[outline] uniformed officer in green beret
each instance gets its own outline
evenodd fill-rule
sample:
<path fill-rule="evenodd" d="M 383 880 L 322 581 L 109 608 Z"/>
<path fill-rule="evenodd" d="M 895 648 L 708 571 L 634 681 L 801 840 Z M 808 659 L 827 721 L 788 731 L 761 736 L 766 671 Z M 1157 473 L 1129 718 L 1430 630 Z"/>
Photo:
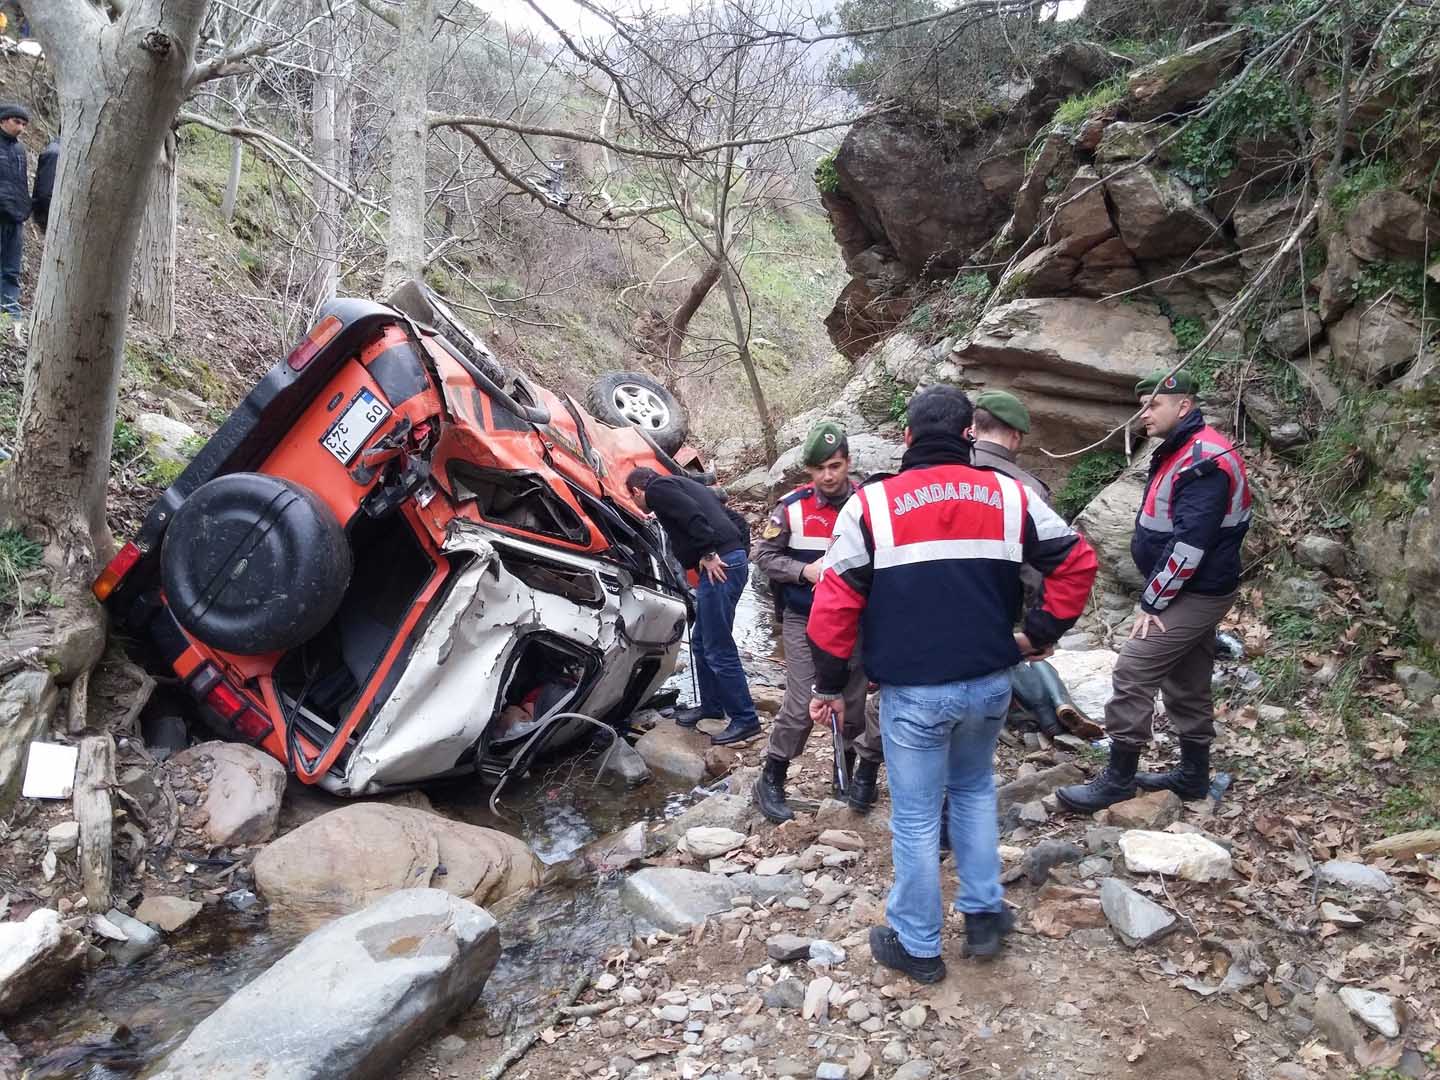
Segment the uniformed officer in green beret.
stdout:
<path fill-rule="evenodd" d="M 755 789 L 756 804 L 770 821 L 779 823 L 794 817 L 785 795 L 789 763 L 803 752 L 813 725 L 808 710 L 815 678 L 806 626 L 822 556 L 828 547 L 838 514 L 857 487 L 851 479 L 848 441 L 843 427 L 828 419 L 813 426 L 802 447 L 802 460 L 810 480 L 781 499 L 766 522 L 753 559 L 769 578 L 783 606 L 782 635 L 787 671 L 786 696 L 770 732 L 766 759 Z M 845 738 L 848 788 L 835 794 L 845 797 L 854 811 L 866 813 L 877 799 L 878 772 L 883 756 L 877 715 L 868 719 L 865 705 L 867 684 L 857 647 L 843 701 L 842 731 Z"/>
<path fill-rule="evenodd" d="M 1025 435 L 1030 431 L 1030 418 L 1027 408 L 1014 394 L 1001 390 L 986 390 L 975 397 L 971 436 L 975 440 L 971 458 L 976 467 L 989 468 L 1007 475 L 1036 492 L 1048 502 L 1050 490 L 1044 483 L 1015 462 Z"/>

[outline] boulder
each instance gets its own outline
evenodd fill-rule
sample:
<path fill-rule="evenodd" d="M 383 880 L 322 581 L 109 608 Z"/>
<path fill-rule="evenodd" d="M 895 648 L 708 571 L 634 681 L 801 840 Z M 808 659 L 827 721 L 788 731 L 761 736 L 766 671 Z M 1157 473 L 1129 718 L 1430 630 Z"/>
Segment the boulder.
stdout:
<path fill-rule="evenodd" d="M 1173 175 L 1149 166 L 1139 166 L 1111 176 L 1106 180 L 1106 190 L 1115 211 L 1119 234 L 1136 259 L 1143 261 L 1173 257 L 1190 258 L 1198 249 L 1222 240 L 1220 224 L 1203 205 L 1191 188 Z"/>
<path fill-rule="evenodd" d="M 1365 891 L 1383 894 L 1393 890 L 1394 884 L 1389 875 L 1382 870 L 1359 863 L 1343 860 L 1330 860 L 1317 867 L 1316 874 L 1321 884 L 1342 887 L 1357 891 Z"/>
<path fill-rule="evenodd" d="M 1003 276 L 998 286 L 1001 295 L 1013 297 L 1041 297 L 1065 295 L 1070 292 L 1073 280 L 1080 266 L 1080 260 L 1067 252 L 1064 243 L 1055 243 L 1036 250 L 1025 257 Z"/>
<path fill-rule="evenodd" d="M 1014 212 L 1010 221 L 1006 223 L 1003 233 L 1013 243 L 1023 243 L 1035 229 L 1047 191 L 1049 178 L 1067 151 L 1066 141 L 1062 134 L 1052 133 L 1046 137 L 1014 200 Z"/>
<path fill-rule="evenodd" d="M 1033 64 L 1029 73 L 1031 84 L 1023 100 L 1023 106 L 1044 121 L 1049 121 L 1056 108 L 1068 98 L 1083 92 L 1128 66 L 1130 62 L 1125 56 L 1111 52 L 1096 42 L 1075 40 L 1058 45 Z"/>
<path fill-rule="evenodd" d="M 31 1003 L 61 990 L 77 972 L 86 954 L 86 941 L 80 934 L 62 923 L 57 912 L 50 908 L 36 908 L 24 920 L 0 922 L 0 1016 L 10 1015 Z"/>
<path fill-rule="evenodd" d="M 1410 194 L 1396 189 L 1384 189 L 1367 193 L 1354 204 L 1345 220 L 1344 230 L 1350 249 L 1358 258 L 1370 262 L 1394 262 L 1418 264 L 1440 248 L 1440 215 Z"/>
<path fill-rule="evenodd" d="M 1143 497 L 1148 475 L 1150 453 L 1159 441 L 1155 440 L 1135 454 L 1127 468 L 1088 503 L 1075 520 L 1075 525 L 1095 550 L 1100 566 L 1100 576 L 1096 585 L 1097 594 L 1105 589 L 1128 593 L 1135 592 L 1144 586 L 1145 580 L 1131 558 L 1130 542 L 1134 529 L 1135 517 Z"/>
<path fill-rule="evenodd" d="M 725 491 L 735 498 L 747 501 L 767 501 L 770 491 L 769 468 L 757 467 L 724 485 Z"/>
<path fill-rule="evenodd" d="M 123 966 L 135 963 L 160 949 L 162 942 L 161 933 L 144 922 L 116 909 L 112 909 L 105 914 L 104 919 L 123 936 L 123 940 L 110 940 L 107 945 L 107 950 L 112 959 Z"/>
<path fill-rule="evenodd" d="M 1135 71 L 1128 80 L 1128 112 L 1134 120 L 1148 120 L 1174 113 L 1186 106 L 1197 103 L 1225 79 L 1238 64 L 1246 47 L 1248 32 L 1245 27 L 1238 27 Z"/>
<path fill-rule="evenodd" d="M 1114 122 L 1106 126 L 1095 152 L 1096 161 L 1101 164 L 1121 162 L 1142 158 L 1154 148 L 1153 126 L 1145 123 L 1131 122 Z"/>
<path fill-rule="evenodd" d="M 1317 312 L 1302 307 L 1281 312 L 1265 322 L 1261 329 L 1261 338 L 1270 349 L 1273 354 L 1282 359 L 1288 359 L 1308 353 L 1312 344 L 1324 333 L 1324 327 Z"/>
<path fill-rule="evenodd" d="M 1156 873 L 1193 881 L 1219 881 L 1229 877 L 1231 870 L 1231 856 L 1225 848 L 1197 833 L 1177 833 L 1131 830 L 1120 836 L 1120 845 L 1127 869 L 1132 873 Z"/>
<path fill-rule="evenodd" d="M 1245 271 L 1254 272 L 1274 254 L 1275 247 L 1285 240 L 1303 217 L 1305 212 L 1298 197 L 1290 196 L 1237 205 L 1232 215 L 1237 245 L 1242 252 L 1238 259 Z"/>
<path fill-rule="evenodd" d="M 1097 723 L 1103 724 L 1105 707 L 1113 695 L 1113 672 L 1120 655 L 1110 649 L 1088 649 L 1082 650 L 1060 649 L 1047 660 L 1060 677 L 1076 707 Z"/>
<path fill-rule="evenodd" d="M 720 858 L 745 844 L 746 836 L 743 832 L 721 827 L 696 826 L 687 830 L 683 839 L 684 848 L 692 855 L 704 859 Z"/>
<path fill-rule="evenodd" d="M 745 895 L 764 900 L 780 897 L 799 896 L 805 891 L 800 876 L 794 874 L 765 877 L 744 873 L 723 876 L 676 867 L 649 867 L 630 875 L 621 885 L 620 894 L 624 908 L 664 931 L 678 932 L 698 926 L 711 916 L 730 909 L 733 897 Z"/>
<path fill-rule="evenodd" d="M 1011 214 L 1011 202 L 1023 180 L 1024 149 L 1034 132 L 1021 128 L 995 133 L 963 117 L 923 115 L 912 111 L 887 111 L 869 114 L 851 126 L 834 159 L 840 197 L 852 201 L 872 243 L 885 244 L 912 274 L 962 266 L 972 253 L 986 243 Z"/>
<path fill-rule="evenodd" d="M 1329 343 L 1338 369 L 1362 384 L 1381 385 L 1395 378 L 1412 365 L 1425 366 L 1434 360 L 1434 347 L 1428 345 L 1422 352 L 1420 326 L 1406 305 L 1392 299 L 1381 303 L 1363 303 L 1350 308 L 1329 330 Z"/>
<path fill-rule="evenodd" d="M 1133 289 L 1141 283 L 1141 273 L 1132 255 L 1121 239 L 1117 236 L 1102 241 L 1084 254 L 1071 285 L 1071 292 L 1084 297 L 1102 298 Z"/>
<path fill-rule="evenodd" d="M 491 905 L 537 886 L 542 865 L 522 840 L 501 832 L 460 823 L 418 809 L 383 803 L 356 803 L 322 814 L 268 845 L 253 862 L 257 888 L 275 909 L 308 924 L 355 912 L 388 894 L 404 889 L 433 887 L 476 903 Z"/>
<path fill-rule="evenodd" d="M 700 827 L 720 828 L 743 833 L 758 819 L 758 812 L 751 799 L 749 785 L 744 785 L 737 794 L 717 793 L 709 796 L 685 811 L 665 826 L 664 834 L 669 842 L 678 842 L 690 829 Z"/>
<path fill-rule="evenodd" d="M 1079 257 L 1117 233 L 1105 201 L 1105 186 L 1094 169 L 1080 168 L 1060 196 L 1058 207 L 1048 230 L 1047 243 L 1060 246 L 1066 256 Z"/>
<path fill-rule="evenodd" d="M 1179 925 L 1175 915 L 1118 879 L 1111 877 L 1101 881 L 1100 901 L 1102 909 L 1114 932 L 1128 947 L 1134 948 L 1153 943 L 1172 931 Z"/>
<path fill-rule="evenodd" d="M 196 917 L 204 907 L 201 903 L 180 897 L 163 895 L 146 895 L 136 910 L 135 918 L 141 922 L 150 924 L 167 933 L 171 933 L 180 929 Z"/>
<path fill-rule="evenodd" d="M 57 695 L 55 681 L 48 670 L 33 670 L 25 669 L 14 675 L 0 690 L 0 817 L 7 817 L 22 787 L 30 743 L 43 738 L 48 729 L 55 710 Z"/>
<path fill-rule="evenodd" d="M 260 1077 L 283 1077 L 287 1080 L 376 1080 L 397 1075 L 405 1054 L 475 1002 L 499 958 L 500 942 L 495 920 L 483 909 L 437 889 L 405 889 L 312 933 L 288 954 L 209 1015 L 166 1060 L 157 1080 L 239 1080 Z"/>
<path fill-rule="evenodd" d="M 182 464 L 187 463 L 203 440 L 193 428 L 183 422 L 160 413 L 141 413 L 134 424 L 142 437 L 149 455 L 153 460 Z"/>
<path fill-rule="evenodd" d="M 672 724 L 660 724 L 642 736 L 633 747 L 650 769 L 691 785 L 697 785 L 705 779 L 705 752 L 710 743 L 707 736 Z"/>
<path fill-rule="evenodd" d="M 1296 561 L 1301 565 L 1321 570 L 1334 577 L 1344 577 L 1348 571 L 1348 550 L 1345 545 L 1328 537 L 1308 533 L 1295 544 L 1293 551 Z"/>
<path fill-rule="evenodd" d="M 284 766 L 274 758 L 256 748 L 238 743 L 212 741 L 197 745 L 174 756 L 175 763 L 208 775 L 205 797 L 199 807 L 205 818 L 203 829 L 210 842 L 217 846 L 265 843 L 275 834 L 287 777 Z"/>
<path fill-rule="evenodd" d="M 840 353 L 853 360 L 858 359 L 879 342 L 883 340 L 903 322 L 913 307 L 914 300 L 904 293 L 863 277 L 856 277 L 845 286 L 823 321 L 830 339 Z M 827 208 L 833 207 L 833 198 L 827 195 L 821 198 Z M 831 215 L 832 226 L 838 217 L 833 209 Z M 896 261 L 894 266 L 903 272 L 903 266 Z M 860 260 L 856 260 L 855 272 L 859 271 Z"/>

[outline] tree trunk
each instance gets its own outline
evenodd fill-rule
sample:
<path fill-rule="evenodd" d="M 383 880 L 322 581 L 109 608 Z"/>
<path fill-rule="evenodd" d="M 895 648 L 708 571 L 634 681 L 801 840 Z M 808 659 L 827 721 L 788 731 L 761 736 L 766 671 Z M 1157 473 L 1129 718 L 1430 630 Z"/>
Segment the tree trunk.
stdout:
<path fill-rule="evenodd" d="M 34 305 L 34 334 L 27 354 L 17 454 L 4 479 L 9 513 L 48 545 L 47 557 L 74 580 L 89 581 L 97 551 L 108 551 L 112 543 L 105 515 L 105 497 L 134 253 L 154 167 L 183 97 L 206 4 L 204 0 L 133 0 L 114 23 L 86 0 L 50 0 L 27 9 L 56 76 L 67 146 L 79 152 L 62 154 Z"/>
<path fill-rule="evenodd" d="M 341 59 L 340 50 L 345 47 L 346 30 L 338 24 L 345 15 L 335 14 L 317 24 L 315 65 L 317 72 L 312 91 L 312 151 L 317 164 L 342 184 L 349 185 L 352 104 L 353 100 L 348 60 Z M 312 182 L 312 196 L 317 208 L 314 230 L 315 265 L 308 294 L 316 308 L 335 296 L 338 288 L 344 217 L 346 202 L 344 194 L 332 184 L 315 177 Z"/>
<path fill-rule="evenodd" d="M 227 224 L 233 221 L 237 202 L 243 164 L 244 142 L 238 138 L 231 138 L 230 160 L 226 186 L 221 205 L 221 216 Z"/>
<path fill-rule="evenodd" d="M 733 273 L 727 265 L 723 270 L 721 277 L 736 336 L 736 344 L 740 362 L 746 375 L 759 422 L 764 447 L 768 460 L 775 461 L 779 456 L 777 437 L 749 346 L 749 327 L 739 304 Z"/>
<path fill-rule="evenodd" d="M 158 333 L 163 340 L 174 336 L 176 328 L 175 304 L 177 201 L 177 151 L 175 135 L 172 131 L 167 133 L 157 160 L 144 215 L 135 263 L 136 277 L 132 301 L 135 314 L 139 321 Z"/>
<path fill-rule="evenodd" d="M 671 360 L 679 354 L 690 323 L 715 285 L 719 281 L 723 264 L 718 258 L 705 268 L 700 277 L 692 284 L 686 297 L 669 319 L 669 338 L 666 344 L 665 357 Z"/>
<path fill-rule="evenodd" d="M 423 269 L 425 250 L 427 99 L 429 42 L 435 0 L 410 0 L 401 8 L 396 49 L 393 54 L 393 116 L 391 124 L 390 199 L 390 226 L 384 284 L 387 292 L 405 282 L 419 278 Z"/>

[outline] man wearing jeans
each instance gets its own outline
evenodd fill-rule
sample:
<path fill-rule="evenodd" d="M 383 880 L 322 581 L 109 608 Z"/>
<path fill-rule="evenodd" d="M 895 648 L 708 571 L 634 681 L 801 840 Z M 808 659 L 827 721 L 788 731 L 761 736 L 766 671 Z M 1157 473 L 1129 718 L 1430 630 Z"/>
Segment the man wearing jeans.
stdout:
<path fill-rule="evenodd" d="M 701 718 L 729 717 L 729 725 L 711 741 L 719 745 L 743 741 L 760 733 L 760 724 L 733 636 L 734 613 L 748 578 L 749 531 L 743 519 L 728 510 L 713 491 L 687 476 L 662 476 L 647 467 L 635 468 L 626 478 L 626 488 L 640 508 L 654 514 L 668 536 L 678 560 L 686 570 L 698 570 L 697 613 L 691 640 L 691 661 L 695 666 L 701 699 L 696 707 L 676 713 L 680 726 L 693 727 Z"/>
<path fill-rule="evenodd" d="M 869 942 L 876 961 L 924 983 L 944 978 L 941 942 L 943 918 L 939 856 L 940 812 L 948 794 L 948 823 L 960 885 L 954 907 L 964 914 L 969 955 L 994 956 L 1011 924 L 1000 886 L 993 756 L 1011 696 L 1009 669 L 1023 658 L 1045 654 L 1082 613 L 1098 566 L 1093 549 L 1036 495 L 1008 476 L 970 465 L 971 402 L 960 390 L 939 385 L 914 396 L 907 409 L 906 450 L 899 473 L 864 485 L 842 510 L 819 577 L 808 628 L 816 670 L 811 716 L 818 722 L 841 700 L 849 658 L 860 636 L 865 671 L 880 687 L 880 723 L 891 792 L 891 829 L 895 881 L 886 904 L 887 927 L 872 929 Z M 1035 566 L 1046 583 L 1042 604 L 1027 613 L 1020 634 L 1012 630 L 1022 602 L 1021 566 Z"/>

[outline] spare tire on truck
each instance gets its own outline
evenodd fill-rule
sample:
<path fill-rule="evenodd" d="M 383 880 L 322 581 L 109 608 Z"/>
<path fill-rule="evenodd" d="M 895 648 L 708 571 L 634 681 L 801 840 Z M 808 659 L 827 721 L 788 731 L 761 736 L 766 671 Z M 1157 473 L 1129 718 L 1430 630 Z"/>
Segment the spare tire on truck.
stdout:
<path fill-rule="evenodd" d="M 208 645 L 244 656 L 291 649 L 313 637 L 335 616 L 350 580 L 354 558 L 343 528 L 330 508 L 310 489 L 278 477 L 254 473 L 232 473 L 204 483 L 181 505 L 165 534 L 161 555 L 161 577 L 171 611 L 184 628 Z"/>
<path fill-rule="evenodd" d="M 688 418 L 683 408 L 673 394 L 651 376 L 638 372 L 619 372 L 602 376 L 590 387 L 587 397 L 587 408 L 597 419 L 614 426 L 629 424 L 645 431 L 666 454 L 674 454 L 684 443 L 688 434 Z"/>

